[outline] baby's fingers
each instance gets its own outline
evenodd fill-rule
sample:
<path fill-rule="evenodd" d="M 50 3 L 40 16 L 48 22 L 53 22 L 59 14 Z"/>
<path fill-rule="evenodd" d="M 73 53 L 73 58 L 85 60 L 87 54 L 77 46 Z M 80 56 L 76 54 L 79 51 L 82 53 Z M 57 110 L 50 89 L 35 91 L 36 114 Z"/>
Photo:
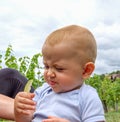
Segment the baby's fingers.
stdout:
<path fill-rule="evenodd" d="M 35 111 L 36 110 L 31 110 L 21 109 L 17 108 L 16 111 L 17 113 L 25 115 L 29 115 Z"/>
<path fill-rule="evenodd" d="M 23 98 L 33 99 L 32 98 L 36 95 L 33 93 L 21 92 L 20 92 L 16 95 Z"/>
<path fill-rule="evenodd" d="M 31 104 L 25 104 L 19 103 L 17 106 L 17 108 L 27 110 L 35 110 L 35 103 L 34 102 Z"/>
<path fill-rule="evenodd" d="M 31 105 L 35 105 L 37 103 L 35 102 L 31 99 L 29 98 L 19 97 L 18 102 L 19 100 L 19 103 L 27 104 Z"/>

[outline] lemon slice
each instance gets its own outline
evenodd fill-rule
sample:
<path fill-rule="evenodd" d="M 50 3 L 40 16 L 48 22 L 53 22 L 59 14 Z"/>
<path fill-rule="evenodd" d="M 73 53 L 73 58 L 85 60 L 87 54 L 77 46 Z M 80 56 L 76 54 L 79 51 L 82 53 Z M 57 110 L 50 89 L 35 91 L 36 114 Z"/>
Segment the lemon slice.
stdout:
<path fill-rule="evenodd" d="M 25 92 L 30 92 L 30 91 L 32 84 L 33 80 L 29 80 L 25 86 L 24 91 Z"/>

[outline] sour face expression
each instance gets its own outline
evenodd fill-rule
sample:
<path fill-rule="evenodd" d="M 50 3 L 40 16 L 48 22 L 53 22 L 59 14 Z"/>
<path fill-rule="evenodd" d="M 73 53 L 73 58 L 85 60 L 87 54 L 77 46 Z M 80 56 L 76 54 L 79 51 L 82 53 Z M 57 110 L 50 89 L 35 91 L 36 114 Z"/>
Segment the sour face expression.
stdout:
<path fill-rule="evenodd" d="M 50 85 L 54 92 L 58 93 L 63 92 L 71 91 L 71 90 L 80 88 L 83 82 L 82 79 L 82 74 L 83 70 L 79 62 L 78 64 L 78 60 L 73 52 L 71 50 L 73 49 L 69 46 L 68 48 L 67 44 L 58 44 L 54 46 L 44 45 L 42 50 L 43 54 L 43 62 L 45 67 L 44 72 L 44 78 L 46 82 Z"/>

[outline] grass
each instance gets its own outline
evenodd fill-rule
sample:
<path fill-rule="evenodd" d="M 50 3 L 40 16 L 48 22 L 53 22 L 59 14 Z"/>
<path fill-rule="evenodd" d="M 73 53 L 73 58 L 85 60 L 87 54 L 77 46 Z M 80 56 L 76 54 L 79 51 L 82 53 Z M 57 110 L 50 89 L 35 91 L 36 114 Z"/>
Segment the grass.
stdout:
<path fill-rule="evenodd" d="M 0 119 L 0 122 L 16 122 L 14 121 L 2 119 Z"/>
<path fill-rule="evenodd" d="M 120 122 L 120 111 L 118 112 L 109 112 L 105 114 L 106 122 Z"/>

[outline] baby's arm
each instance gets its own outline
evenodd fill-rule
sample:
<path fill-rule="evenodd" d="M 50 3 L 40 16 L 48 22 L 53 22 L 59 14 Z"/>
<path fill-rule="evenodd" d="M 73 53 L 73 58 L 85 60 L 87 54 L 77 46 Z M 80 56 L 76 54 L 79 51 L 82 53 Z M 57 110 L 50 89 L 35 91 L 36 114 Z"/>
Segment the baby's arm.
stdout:
<path fill-rule="evenodd" d="M 18 122 L 30 122 L 31 121 L 33 116 L 33 112 L 35 111 L 35 107 L 36 103 L 31 99 L 36 95 L 34 93 L 20 92 L 16 95 L 14 103 L 14 107 L 15 121 Z"/>

